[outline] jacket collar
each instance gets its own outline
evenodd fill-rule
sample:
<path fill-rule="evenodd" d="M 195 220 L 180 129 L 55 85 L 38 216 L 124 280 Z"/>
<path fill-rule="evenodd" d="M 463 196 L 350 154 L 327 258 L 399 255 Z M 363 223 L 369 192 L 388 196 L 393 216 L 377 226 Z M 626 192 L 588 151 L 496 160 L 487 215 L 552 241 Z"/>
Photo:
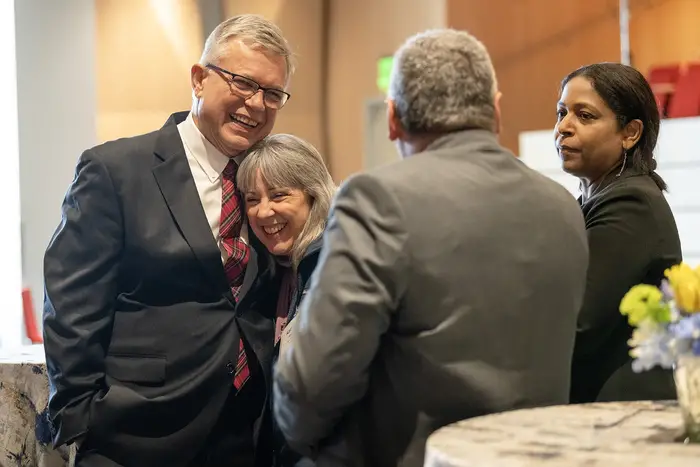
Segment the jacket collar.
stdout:
<path fill-rule="evenodd" d="M 488 130 L 477 128 L 472 129 L 468 129 L 447 133 L 439 137 L 429 144 L 423 152 L 464 145 L 465 144 L 483 144 L 500 146 L 498 140 L 498 136 L 493 132 Z"/>
<path fill-rule="evenodd" d="M 589 197 L 583 202 L 583 195 L 579 196 L 579 203 L 583 205 L 590 200 L 595 198 L 600 194 L 606 192 L 610 187 L 619 183 L 620 182 L 630 178 L 646 175 L 643 171 L 633 166 L 624 168 L 621 167 L 621 164 L 617 164 L 614 168 L 610 170 L 592 190 Z"/>
<path fill-rule="evenodd" d="M 309 245 L 304 255 L 304 259 L 305 258 L 311 255 L 316 254 L 320 251 L 323 245 L 323 234 L 320 235 L 320 236 Z"/>

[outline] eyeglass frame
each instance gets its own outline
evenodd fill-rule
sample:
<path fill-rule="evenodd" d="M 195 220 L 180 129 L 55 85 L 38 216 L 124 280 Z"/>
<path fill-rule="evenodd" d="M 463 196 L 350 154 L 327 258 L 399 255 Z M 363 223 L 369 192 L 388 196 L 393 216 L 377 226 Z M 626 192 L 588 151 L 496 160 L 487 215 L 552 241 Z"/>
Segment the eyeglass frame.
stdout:
<path fill-rule="evenodd" d="M 267 88 L 262 86 L 254 80 L 245 76 L 231 72 L 225 69 L 210 63 L 206 63 L 205 67 L 226 75 L 229 78 L 224 80 L 231 86 L 235 87 L 233 80 L 237 78 L 241 78 L 251 84 L 256 89 L 253 93 L 246 97 L 240 89 L 237 89 L 246 100 L 251 98 L 261 90 L 263 91 L 263 102 L 266 107 L 276 110 L 283 108 L 291 97 L 291 95 L 287 92 L 277 88 Z M 265 101 L 265 93 L 268 91 L 273 91 L 284 94 L 286 98 L 280 107 L 275 109 L 275 108 L 268 105 Z"/>

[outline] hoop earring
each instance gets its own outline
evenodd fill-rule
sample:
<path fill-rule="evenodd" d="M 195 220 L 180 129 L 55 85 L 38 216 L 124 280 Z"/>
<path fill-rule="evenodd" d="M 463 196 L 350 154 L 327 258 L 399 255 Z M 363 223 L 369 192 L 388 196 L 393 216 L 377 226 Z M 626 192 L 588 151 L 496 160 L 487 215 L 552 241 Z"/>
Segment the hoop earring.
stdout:
<path fill-rule="evenodd" d="M 627 158 L 627 150 L 624 150 L 624 154 L 623 163 L 620 169 L 620 170 L 616 176 L 616 178 L 619 178 L 624 170 L 626 164 Z"/>

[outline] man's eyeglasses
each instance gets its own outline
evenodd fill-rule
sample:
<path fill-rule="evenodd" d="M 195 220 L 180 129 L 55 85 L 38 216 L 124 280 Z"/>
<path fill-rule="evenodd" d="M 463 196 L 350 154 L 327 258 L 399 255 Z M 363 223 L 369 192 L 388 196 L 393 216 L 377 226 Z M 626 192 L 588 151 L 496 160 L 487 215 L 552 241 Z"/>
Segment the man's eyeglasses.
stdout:
<path fill-rule="evenodd" d="M 252 98 L 258 91 L 263 90 L 263 101 L 266 106 L 272 109 L 278 110 L 282 108 L 290 97 L 290 94 L 281 90 L 272 88 L 265 88 L 261 86 L 256 82 L 243 76 L 236 74 L 212 64 L 206 64 L 205 66 L 225 76 L 222 77 L 231 85 L 232 90 L 247 99 Z"/>

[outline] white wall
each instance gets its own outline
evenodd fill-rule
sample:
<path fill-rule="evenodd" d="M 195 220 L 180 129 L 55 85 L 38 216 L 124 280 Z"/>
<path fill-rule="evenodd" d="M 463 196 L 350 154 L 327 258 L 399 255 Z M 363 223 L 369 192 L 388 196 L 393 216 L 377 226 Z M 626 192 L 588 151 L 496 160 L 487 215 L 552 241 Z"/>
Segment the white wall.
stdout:
<path fill-rule="evenodd" d="M 18 92 L 21 208 L 23 239 L 22 243 L 24 283 L 31 288 L 38 317 L 41 317 L 43 297 L 43 255 L 50 239 L 60 220 L 60 205 L 73 176 L 75 165 L 81 152 L 96 143 L 95 28 L 95 13 L 94 0 L 15 0 Z"/>
<path fill-rule="evenodd" d="M 21 302 L 20 212 L 19 163 L 18 134 L 16 55 L 15 42 L 14 3 L 9 1 L 0 2 L 0 63 L 4 64 L 0 77 L 0 88 L 3 92 L 3 111 L 0 115 L 0 141 L 2 141 L 2 169 L 0 173 L 0 199 L 2 199 L 2 220 L 4 224 L 0 232 L 0 300 L 0 346 L 15 347 L 21 343 L 21 325 L 22 321 Z"/>
<path fill-rule="evenodd" d="M 700 116 L 691 118 L 662 120 L 659 139 L 655 153 L 658 166 L 658 172 L 665 180 L 670 188 L 666 196 L 675 217 L 682 245 L 684 260 L 693 266 L 700 266 L 700 181 L 700 156 L 696 149 L 700 144 Z M 578 196 L 578 179 L 563 172 L 555 149 L 552 130 L 522 132 L 519 139 L 521 159 L 530 166 L 543 173 L 565 186 L 574 196 Z"/>

